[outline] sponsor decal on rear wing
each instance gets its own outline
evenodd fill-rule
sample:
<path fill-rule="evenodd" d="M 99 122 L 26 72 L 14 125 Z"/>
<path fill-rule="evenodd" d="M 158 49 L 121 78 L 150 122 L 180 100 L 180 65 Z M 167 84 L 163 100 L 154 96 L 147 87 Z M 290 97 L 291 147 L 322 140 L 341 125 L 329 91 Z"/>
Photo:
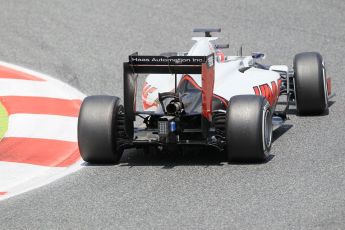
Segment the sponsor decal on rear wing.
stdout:
<path fill-rule="evenodd" d="M 136 53 L 129 56 L 129 64 L 134 65 L 201 65 L 204 63 L 208 63 L 209 66 L 213 66 L 214 62 L 214 57 L 213 59 L 214 54 L 212 54 L 208 56 L 172 56 L 168 57 L 164 56 L 140 56 Z"/>
<path fill-rule="evenodd" d="M 209 68 L 214 67 L 214 53 L 207 56 L 172 56 L 168 57 L 164 56 L 140 56 L 136 53 L 129 56 L 129 61 L 124 63 L 124 68 L 126 73 L 126 69 L 133 73 L 140 74 L 190 74 L 202 74 L 202 65 L 205 64 Z"/>

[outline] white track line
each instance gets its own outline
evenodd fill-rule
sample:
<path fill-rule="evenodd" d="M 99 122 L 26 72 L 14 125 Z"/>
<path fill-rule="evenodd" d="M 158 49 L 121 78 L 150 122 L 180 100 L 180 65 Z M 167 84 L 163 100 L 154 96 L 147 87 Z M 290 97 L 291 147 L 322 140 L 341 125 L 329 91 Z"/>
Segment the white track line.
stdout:
<path fill-rule="evenodd" d="M 1 191 L 7 191 L 9 192 L 5 195 L 0 196 L 0 200 L 3 200 L 37 188 L 41 187 L 61 178 L 79 170 L 84 162 L 83 160 L 79 160 L 79 161 L 68 167 L 62 167 L 58 168 L 54 167 L 48 167 L 25 164 L 6 162 L 0 162 L 0 181 L 8 182 L 0 187 L 5 189 Z M 15 170 L 21 170 L 22 172 L 16 174 L 16 177 L 7 174 Z"/>
<path fill-rule="evenodd" d="M 15 79 L 0 79 L 0 96 L 22 96 L 45 97 L 50 98 L 73 99 L 80 99 L 81 97 L 80 93 L 73 91 L 66 93 L 66 87 L 60 83 L 55 84 L 49 81 L 35 81 Z"/>
<path fill-rule="evenodd" d="M 83 99 L 86 95 L 81 92 L 75 88 L 57 79 L 42 73 L 37 72 L 29 69 L 12 64 L 0 61 L 0 66 L 2 66 L 26 73 L 30 75 L 38 77 L 47 80 L 53 86 L 55 86 L 62 90 L 65 94 L 72 96 L 76 97 L 71 99 Z"/>
<path fill-rule="evenodd" d="M 77 124 L 78 118 L 74 117 L 61 116 L 55 115 L 31 114 L 14 114 L 9 117 L 9 127 L 4 137 L 18 137 L 37 138 L 77 142 Z"/>
<path fill-rule="evenodd" d="M 0 160 L 0 191 L 8 191 L 12 188 L 17 186 L 24 182 L 30 181 L 33 178 L 48 172 L 49 169 L 51 174 L 52 173 L 57 173 L 62 171 L 66 169 L 64 168 L 57 168 L 59 167 L 54 168 L 50 167 L 33 165 L 29 164 L 20 163 L 6 162 L 1 162 Z"/>

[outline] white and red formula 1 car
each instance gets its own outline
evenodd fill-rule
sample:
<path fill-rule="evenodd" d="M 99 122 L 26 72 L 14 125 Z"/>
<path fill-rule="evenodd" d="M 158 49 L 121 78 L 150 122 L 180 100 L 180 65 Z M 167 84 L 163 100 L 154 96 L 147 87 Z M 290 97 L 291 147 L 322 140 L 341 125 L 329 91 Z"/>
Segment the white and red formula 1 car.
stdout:
<path fill-rule="evenodd" d="M 93 163 L 118 163 L 125 148 L 166 149 L 175 151 L 186 148 L 207 147 L 226 152 L 229 161 L 264 161 L 270 154 L 273 127 L 284 123 L 290 103 L 295 103 L 298 115 L 324 114 L 327 110 L 331 84 L 330 80 L 326 75 L 324 62 L 320 54 L 313 51 L 296 54 L 291 71 L 286 65 L 262 65 L 258 61 L 264 57 L 264 53 L 254 53 L 249 56 L 242 56 L 242 52 L 237 56 L 225 56 L 221 50 L 229 46 L 216 44 L 216 37 L 212 37 L 211 33 L 220 31 L 220 29 L 195 29 L 194 32 L 204 32 L 205 36 L 192 38 L 196 42 L 188 52 L 176 53 L 164 53 L 159 56 L 140 56 L 136 53 L 129 56 L 129 61 L 124 63 L 124 105 L 120 104 L 119 98 L 108 96 L 89 96 L 83 102 L 79 116 L 78 139 L 81 154 L 84 160 Z M 137 100 L 139 77 L 144 74 L 146 78 L 141 87 L 142 109 L 138 109 Z M 284 100 L 284 108 L 277 112 L 278 99 Z M 143 118 L 143 124 L 136 127 L 136 118 Z"/>

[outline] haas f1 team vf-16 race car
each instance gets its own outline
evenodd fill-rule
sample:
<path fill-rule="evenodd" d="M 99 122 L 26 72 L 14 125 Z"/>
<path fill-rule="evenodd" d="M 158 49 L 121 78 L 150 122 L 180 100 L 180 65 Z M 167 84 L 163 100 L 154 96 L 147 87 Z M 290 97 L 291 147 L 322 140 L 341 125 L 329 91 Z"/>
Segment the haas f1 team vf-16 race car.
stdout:
<path fill-rule="evenodd" d="M 220 151 L 225 151 L 229 161 L 266 161 L 271 149 L 273 128 L 282 124 L 286 119 L 289 104 L 295 103 L 298 115 L 315 115 L 325 113 L 328 109 L 328 100 L 330 93 L 331 82 L 326 76 L 324 61 L 319 53 L 313 52 L 300 53 L 294 56 L 293 70 L 284 65 L 266 66 L 257 62 L 265 56 L 261 53 L 254 53 L 249 56 L 226 56 L 221 50 L 229 46 L 215 43 L 216 37 L 211 37 L 211 32 L 220 32 L 220 29 L 195 29 L 194 32 L 205 32 L 205 37 L 194 37 L 195 43 L 189 51 L 184 53 L 166 53 L 159 56 L 140 56 L 136 53 L 129 56 L 129 61 L 124 63 L 124 101 L 122 106 L 118 97 L 108 96 L 90 96 L 85 98 L 81 107 L 78 124 L 78 141 L 81 155 L 84 160 L 91 163 L 118 163 L 125 148 L 154 149 L 176 151 L 197 147 L 210 148 Z M 141 98 L 136 94 L 141 95 L 142 103 L 136 103 Z M 278 103 L 283 109 L 277 111 Z M 139 117 L 143 122 L 138 125 Z M 137 86 L 142 81 L 142 87 Z"/>

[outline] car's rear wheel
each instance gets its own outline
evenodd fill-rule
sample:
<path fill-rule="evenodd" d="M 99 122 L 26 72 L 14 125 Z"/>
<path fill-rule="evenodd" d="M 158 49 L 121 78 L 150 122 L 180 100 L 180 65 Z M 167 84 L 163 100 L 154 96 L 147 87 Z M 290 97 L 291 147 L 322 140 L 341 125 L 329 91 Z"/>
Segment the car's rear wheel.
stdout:
<path fill-rule="evenodd" d="M 227 156 L 229 161 L 252 162 L 261 162 L 266 160 L 270 152 L 272 140 L 272 115 L 269 104 L 265 98 L 261 96 L 251 95 L 239 95 L 231 98 L 227 109 L 226 120 L 226 137 L 227 143 L 226 148 Z"/>
<path fill-rule="evenodd" d="M 296 55 L 294 59 L 294 74 L 295 90 L 296 94 L 295 98 L 297 111 L 299 115 L 316 115 L 324 113 L 328 108 L 328 96 L 326 78 L 325 69 L 322 58 L 320 54 L 315 52 L 304 52 Z"/>
<path fill-rule="evenodd" d="M 78 122 L 78 142 L 80 153 L 83 159 L 84 160 L 90 163 L 117 163 L 121 158 L 123 151 L 122 144 L 125 136 L 123 107 L 120 103 L 120 99 L 112 96 L 90 96 L 85 98 L 81 106 Z"/>

